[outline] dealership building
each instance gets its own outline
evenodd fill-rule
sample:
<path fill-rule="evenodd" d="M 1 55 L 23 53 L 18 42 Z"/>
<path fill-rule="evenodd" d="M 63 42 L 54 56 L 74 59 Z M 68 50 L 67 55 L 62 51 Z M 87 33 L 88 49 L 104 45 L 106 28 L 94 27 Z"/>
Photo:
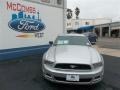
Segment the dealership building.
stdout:
<path fill-rule="evenodd" d="M 112 23 L 108 23 L 96 25 L 95 26 L 94 32 L 99 36 L 102 37 L 120 37 L 120 22 L 110 22 Z"/>
<path fill-rule="evenodd" d="M 68 31 L 75 30 L 79 30 L 77 29 L 81 27 L 94 26 L 94 29 L 93 30 L 89 30 L 94 32 L 100 37 L 120 37 L 120 22 L 112 22 L 112 20 L 107 18 L 98 18 L 96 19 L 80 19 L 76 20 L 76 19 L 67 20 L 67 26 L 66 24 L 67 30 Z"/>

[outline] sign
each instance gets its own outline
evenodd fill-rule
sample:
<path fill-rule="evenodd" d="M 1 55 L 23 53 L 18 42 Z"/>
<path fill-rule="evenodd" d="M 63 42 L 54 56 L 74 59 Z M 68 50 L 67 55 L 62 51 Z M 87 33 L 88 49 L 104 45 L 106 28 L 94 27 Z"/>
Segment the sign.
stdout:
<path fill-rule="evenodd" d="M 56 6 L 51 6 L 56 4 L 54 2 L 58 0 L 51 0 L 49 1 L 53 4 L 52 5 L 48 3 L 48 4 L 44 2 L 45 3 L 38 3 L 36 2 L 41 2 L 41 0 L 0 0 L 0 8 L 1 6 L 0 13 L 1 11 L 0 18 L 0 28 L 1 26 L 0 35 L 0 50 L 8 49 L 25 47 L 49 45 L 48 44 L 49 41 L 54 41 L 58 34 L 60 34 L 64 32 L 63 29 L 65 28 L 63 22 L 64 14 L 64 10 L 63 8 L 59 8 Z M 20 13 L 20 17 L 19 15 Z"/>
<path fill-rule="evenodd" d="M 44 33 L 40 33 L 41 30 L 42 32 L 45 28 L 45 25 L 42 21 L 40 17 L 40 13 L 38 9 L 37 11 L 36 8 L 31 6 L 24 5 L 24 4 L 9 2 L 6 3 L 7 7 L 7 10 L 13 11 L 13 13 L 11 15 L 11 19 L 8 23 L 9 28 L 11 28 L 11 30 L 12 30 L 23 33 L 27 33 L 28 34 L 23 34 L 15 36 L 17 37 L 27 38 L 30 37 L 41 37 L 45 34 Z M 35 35 L 29 35 L 28 33 L 31 33 Z"/>
<path fill-rule="evenodd" d="M 8 26 L 13 30 L 20 32 L 27 33 L 33 33 L 41 31 L 45 28 L 45 26 L 42 22 L 40 18 L 39 20 L 39 15 L 38 18 L 35 18 L 35 15 L 31 16 L 26 14 L 22 11 L 21 11 L 17 14 L 12 14 L 12 19 L 8 22 Z"/>

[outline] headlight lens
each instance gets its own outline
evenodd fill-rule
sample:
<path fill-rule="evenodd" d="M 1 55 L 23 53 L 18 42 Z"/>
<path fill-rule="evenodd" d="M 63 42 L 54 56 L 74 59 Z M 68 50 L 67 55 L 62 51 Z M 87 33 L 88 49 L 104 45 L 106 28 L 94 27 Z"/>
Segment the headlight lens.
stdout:
<path fill-rule="evenodd" d="M 54 64 L 54 62 L 48 60 L 44 60 L 44 64 L 49 66 L 53 66 Z"/>
<path fill-rule="evenodd" d="M 97 62 L 99 63 L 94 63 L 93 66 L 94 68 L 98 68 L 104 65 L 103 64 L 102 62 Z"/>

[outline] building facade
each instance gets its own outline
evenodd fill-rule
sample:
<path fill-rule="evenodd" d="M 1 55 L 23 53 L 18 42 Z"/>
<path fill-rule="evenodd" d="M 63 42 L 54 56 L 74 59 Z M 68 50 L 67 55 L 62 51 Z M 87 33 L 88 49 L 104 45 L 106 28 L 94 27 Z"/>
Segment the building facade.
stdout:
<path fill-rule="evenodd" d="M 61 34 L 66 31 L 65 28 L 65 19 L 66 13 L 65 15 L 66 4 L 67 4 L 66 0 L 0 0 L 0 7 L 3 9 L 0 9 L 1 14 L 0 15 L 0 25 L 1 29 L 0 30 L 0 61 L 5 60 L 12 60 L 13 58 L 17 58 L 30 55 L 42 54 L 43 53 L 50 47 L 49 42 L 50 41 L 54 41 L 57 36 L 57 35 Z"/>
<path fill-rule="evenodd" d="M 75 30 L 80 27 L 83 26 L 96 25 L 107 23 L 109 23 L 113 20 L 105 18 L 104 18 L 98 18 L 94 19 L 76 19 L 78 20 L 74 19 L 71 19 L 67 20 L 67 25 L 66 23 L 67 30 Z"/>
<path fill-rule="evenodd" d="M 75 19 L 67 20 L 67 26 L 66 24 L 67 30 L 67 31 L 74 30 L 76 30 L 81 27 L 86 26 L 95 26 L 94 30 L 92 31 L 94 32 L 100 37 L 120 37 L 120 22 L 112 22 L 112 20 L 111 19 L 103 18 L 99 18 L 95 19 L 81 19 L 77 20 Z"/>
<path fill-rule="evenodd" d="M 120 22 L 111 22 L 113 23 L 109 23 L 96 25 L 95 26 L 94 32 L 100 37 L 120 37 Z"/>

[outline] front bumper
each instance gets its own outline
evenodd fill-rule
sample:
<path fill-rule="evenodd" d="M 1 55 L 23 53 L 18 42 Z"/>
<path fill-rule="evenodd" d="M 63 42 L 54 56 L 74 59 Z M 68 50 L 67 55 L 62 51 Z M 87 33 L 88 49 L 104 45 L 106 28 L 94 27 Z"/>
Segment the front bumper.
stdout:
<path fill-rule="evenodd" d="M 73 84 L 88 85 L 95 84 L 100 82 L 103 78 L 104 71 L 104 67 L 101 67 L 95 70 L 87 71 L 80 71 L 76 70 L 78 71 L 72 70 L 66 70 L 54 69 L 45 65 L 44 65 L 42 69 L 43 69 L 43 75 L 45 78 L 46 79 L 53 82 L 58 83 L 69 84 Z M 66 78 L 67 75 L 79 75 L 80 78 L 79 81 L 67 81 Z"/>

